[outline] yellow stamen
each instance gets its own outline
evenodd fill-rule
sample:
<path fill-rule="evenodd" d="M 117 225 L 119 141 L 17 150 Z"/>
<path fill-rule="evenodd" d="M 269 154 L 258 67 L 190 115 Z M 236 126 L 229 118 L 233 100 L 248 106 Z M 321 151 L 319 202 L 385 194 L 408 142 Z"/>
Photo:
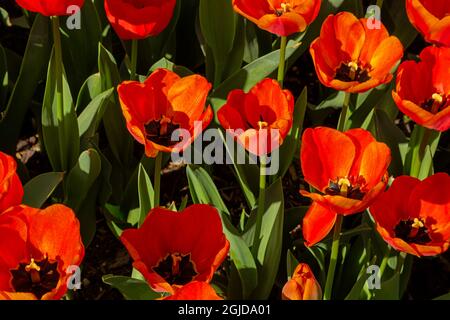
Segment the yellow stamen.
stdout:
<path fill-rule="evenodd" d="M 432 95 L 432 99 L 436 102 L 440 104 L 444 103 L 443 102 L 443 98 L 442 95 L 438 94 L 439 93 L 435 93 Z"/>
<path fill-rule="evenodd" d="M 41 269 L 35 262 L 33 258 L 32 257 L 30 264 L 26 266 L 25 267 L 25 271 L 29 272 L 33 283 L 38 283 L 41 281 L 39 272 Z"/>
<path fill-rule="evenodd" d="M 412 226 L 411 224 L 412 228 L 416 228 L 417 229 L 422 228 L 424 227 L 424 223 L 419 219 L 418 218 L 414 218 L 414 220 Z"/>
<path fill-rule="evenodd" d="M 171 254 L 172 258 L 172 275 L 174 275 L 179 274 L 180 270 L 180 263 L 182 259 L 181 255 L 177 253 L 173 254 Z"/>
<path fill-rule="evenodd" d="M 268 127 L 268 123 L 264 121 L 258 121 L 258 125 L 260 130 L 261 130 Z"/>
<path fill-rule="evenodd" d="M 338 182 L 338 187 L 339 185 L 341 195 L 346 197 L 348 192 L 348 190 L 351 185 L 350 181 L 346 178 L 340 178 Z"/>
<path fill-rule="evenodd" d="M 283 13 L 286 13 L 290 11 L 291 9 L 291 7 L 289 3 L 281 3 L 281 5 L 280 5 L 283 11 Z"/>
<path fill-rule="evenodd" d="M 353 81 L 356 77 L 356 74 L 359 68 L 358 64 L 357 63 L 352 61 L 353 62 L 348 63 L 348 67 L 350 68 L 350 72 L 349 76 Z"/>

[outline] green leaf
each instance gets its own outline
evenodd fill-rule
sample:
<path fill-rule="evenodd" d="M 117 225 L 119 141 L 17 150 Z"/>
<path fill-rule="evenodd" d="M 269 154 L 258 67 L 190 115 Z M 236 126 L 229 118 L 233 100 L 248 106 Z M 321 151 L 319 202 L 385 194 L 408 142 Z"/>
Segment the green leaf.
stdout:
<path fill-rule="evenodd" d="M 398 300 L 401 298 L 400 295 L 400 275 L 399 273 L 395 273 L 393 277 L 390 279 L 386 281 L 381 283 L 381 289 L 379 290 L 375 290 L 374 295 L 374 299 L 377 300 Z"/>
<path fill-rule="evenodd" d="M 77 119 L 70 90 L 64 70 L 58 75 L 58 62 L 54 50 L 51 57 L 47 75 L 47 80 L 44 97 L 42 111 L 42 127 L 44 144 L 52 167 L 55 171 L 67 172 L 76 164 L 79 154 L 80 144 Z M 58 76 L 62 77 L 62 110 L 59 110 L 57 96 Z"/>
<path fill-rule="evenodd" d="M 37 208 L 41 208 L 42 206 L 47 200 L 62 181 L 65 173 L 55 172 L 48 172 L 50 173 L 45 173 L 38 176 L 29 181 L 24 187 L 24 195 L 22 203 L 31 207 Z"/>
<path fill-rule="evenodd" d="M 93 137 L 96 133 L 96 132 L 108 105 L 114 89 L 112 88 L 108 90 L 95 97 L 83 111 L 78 118 L 79 134 L 81 138 L 84 134 L 88 138 Z"/>
<path fill-rule="evenodd" d="M 434 299 L 432 300 L 450 300 L 450 292 L 446 294 L 445 294 Z"/>
<path fill-rule="evenodd" d="M 295 105 L 293 123 L 292 129 L 288 135 L 285 139 L 280 149 L 280 164 L 279 177 L 284 177 L 289 168 L 293 161 L 300 144 L 300 135 L 303 129 L 303 124 L 305 117 L 307 106 L 307 87 L 302 92 Z"/>
<path fill-rule="evenodd" d="M 135 279 L 129 277 L 123 276 L 106 275 L 102 277 L 104 283 L 109 285 L 121 292 L 125 299 L 130 300 L 154 300 L 162 297 L 160 293 L 153 291 L 147 283 L 146 281 Z"/>
<path fill-rule="evenodd" d="M 41 15 L 37 15 L 35 19 L 29 36 L 27 45 L 20 69 L 20 72 L 11 95 L 8 102 L 7 109 L 0 116 L 0 147 L 5 151 L 11 153 L 15 152 L 16 143 L 22 128 L 23 121 L 31 101 L 35 93 L 39 82 L 44 79 L 47 68 L 50 55 L 49 26 L 49 19 Z"/>
<path fill-rule="evenodd" d="M 287 274 L 290 279 L 296 268 L 299 264 L 299 262 L 290 249 L 289 251 L 288 249 L 287 256 Z"/>
<path fill-rule="evenodd" d="M 0 112 L 5 109 L 4 106 L 6 103 L 7 93 L 9 82 L 9 73 L 8 69 L 6 53 L 3 47 L 3 46 L 0 45 Z"/>
<path fill-rule="evenodd" d="M 154 198 L 154 191 L 153 186 L 149 177 L 143 165 L 139 163 L 138 181 L 139 203 L 140 212 L 139 225 L 140 226 L 142 225 L 145 219 L 151 208 L 155 207 L 153 202 Z"/>
<path fill-rule="evenodd" d="M 70 172 L 67 179 L 67 189 L 65 203 L 78 213 L 79 208 L 88 194 L 91 188 L 101 171 L 101 158 L 95 149 L 88 149 L 81 154 L 77 163 Z"/>
<path fill-rule="evenodd" d="M 101 78 L 99 73 L 95 73 L 88 77 L 82 86 L 78 94 L 77 100 L 75 109 L 79 115 L 91 101 L 98 95 L 102 93 L 102 89 Z"/>

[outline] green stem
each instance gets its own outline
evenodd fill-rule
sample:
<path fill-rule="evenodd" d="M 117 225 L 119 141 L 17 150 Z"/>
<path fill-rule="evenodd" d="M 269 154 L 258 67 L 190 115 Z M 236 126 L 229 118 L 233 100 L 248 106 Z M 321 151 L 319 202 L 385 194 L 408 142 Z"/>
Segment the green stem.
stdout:
<path fill-rule="evenodd" d="M 52 24 L 52 28 L 54 47 L 55 64 L 56 90 L 55 94 L 56 106 L 56 117 L 59 123 L 63 123 L 64 112 L 63 89 L 63 68 L 62 51 L 59 18 L 56 16 L 51 18 Z M 63 170 L 66 169 L 67 163 L 66 155 L 64 151 L 64 147 L 62 144 L 63 140 L 65 142 L 63 126 L 61 124 L 58 128 L 59 140 L 60 144 L 59 148 L 61 164 Z"/>
<path fill-rule="evenodd" d="M 138 49 L 138 41 L 137 39 L 133 39 L 132 41 L 131 56 L 131 63 L 130 76 L 130 80 L 136 80 L 137 76 L 136 72 L 137 68 Z"/>
<path fill-rule="evenodd" d="M 344 131 L 345 129 L 345 124 L 347 119 L 347 115 L 349 110 L 351 95 L 350 93 L 345 93 L 345 97 L 341 113 L 339 120 L 338 127 L 337 129 L 340 131 Z"/>
<path fill-rule="evenodd" d="M 324 293 L 324 300 L 330 300 L 331 298 L 333 284 L 335 271 L 337 263 L 339 252 L 339 247 L 342 225 L 344 215 L 338 214 L 337 217 L 334 228 L 332 245 L 330 261 L 329 267 L 328 269 L 326 283 Z"/>
<path fill-rule="evenodd" d="M 379 271 L 379 278 L 381 282 L 382 277 L 387 266 L 388 261 L 390 256 L 391 251 L 391 247 L 389 246 L 388 245 L 388 249 L 381 263 Z"/>
<path fill-rule="evenodd" d="M 424 128 L 424 131 L 421 140 L 418 152 L 416 157 L 413 158 L 413 162 L 411 166 L 410 175 L 410 176 L 418 178 L 420 174 L 421 166 L 426 154 L 426 149 L 430 142 L 432 134 L 432 130 Z"/>
<path fill-rule="evenodd" d="M 154 199 L 153 204 L 154 202 L 154 208 L 159 207 L 160 203 L 160 188 L 162 160 L 162 152 L 158 152 L 158 154 L 156 157 L 155 162 L 154 183 Z"/>
<path fill-rule="evenodd" d="M 286 52 L 287 41 L 287 37 L 283 36 L 282 38 L 281 36 L 280 53 L 280 58 L 279 62 L 278 75 L 277 79 L 280 84 L 281 87 L 283 87 L 284 78 L 285 74 Z"/>
<path fill-rule="evenodd" d="M 396 269 L 396 273 L 401 273 L 401 271 L 402 271 L 406 256 L 404 255 L 400 252 L 398 255 Z"/>
<path fill-rule="evenodd" d="M 263 217 L 265 209 L 265 199 L 266 177 L 266 172 L 265 174 L 266 166 L 266 160 L 265 156 L 260 156 L 260 173 L 259 192 L 258 205 L 256 222 L 255 229 L 254 239 L 252 249 L 253 257 L 257 257 L 258 252 L 261 239 L 261 233 Z"/>

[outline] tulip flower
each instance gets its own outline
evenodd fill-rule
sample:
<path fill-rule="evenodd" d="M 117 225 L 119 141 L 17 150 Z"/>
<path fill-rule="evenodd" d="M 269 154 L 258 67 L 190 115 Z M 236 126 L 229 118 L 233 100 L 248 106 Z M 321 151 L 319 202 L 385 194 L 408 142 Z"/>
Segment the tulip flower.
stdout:
<path fill-rule="evenodd" d="M 23 190 L 21 182 L 18 177 L 16 173 L 16 161 L 11 157 L 1 152 L 0 153 L 0 213 L 13 206 L 18 205 L 21 203 L 23 195 Z"/>
<path fill-rule="evenodd" d="M 369 29 L 366 19 L 357 19 L 353 14 L 346 12 L 341 12 L 336 15 L 330 15 L 323 24 L 320 35 L 311 45 L 310 50 L 318 77 L 322 84 L 331 88 L 349 93 L 361 93 L 391 81 L 393 77 L 391 71 L 403 56 L 403 47 L 399 39 L 394 36 L 390 36 L 383 24 L 380 29 Z"/>
<path fill-rule="evenodd" d="M 277 81 L 270 79 L 264 79 L 256 85 L 246 94 L 241 90 L 234 90 L 230 92 L 226 103 L 218 112 L 218 119 L 223 128 L 236 139 L 243 146 L 250 152 L 258 156 L 268 154 L 281 145 L 292 127 L 294 104 L 294 99 L 289 90 L 282 90 Z"/>
<path fill-rule="evenodd" d="M 137 141 L 145 146 L 145 152 L 148 157 L 155 157 L 160 152 L 179 152 L 187 148 L 198 135 L 208 126 L 212 119 L 213 113 L 209 105 L 205 110 L 206 99 L 211 85 L 203 76 L 195 75 L 181 78 L 173 72 L 163 69 L 158 69 L 150 75 L 144 83 L 133 81 L 126 81 L 118 86 L 118 92 L 123 113 L 130 133 Z M 172 136 L 177 129 L 184 129 L 190 133 L 190 137 L 180 141 L 173 141 Z M 202 123 L 199 128 L 195 127 L 196 122 Z"/>
<path fill-rule="evenodd" d="M 334 226 L 337 214 L 346 215 L 358 213 L 365 210 L 386 188 L 388 177 L 387 170 L 390 164 L 391 158 L 390 149 L 384 144 L 376 141 L 374 137 L 368 131 L 361 129 L 353 129 L 344 133 L 330 128 L 320 127 L 313 129 L 308 129 L 304 132 L 301 149 L 301 166 L 306 181 L 319 192 L 311 193 L 305 190 L 300 191 L 302 195 L 311 198 L 314 202 L 303 220 L 303 234 L 307 245 L 310 246 L 322 240 Z"/>
<path fill-rule="evenodd" d="M 440 254 L 447 250 L 450 244 L 450 176 L 444 173 L 438 173 L 422 181 L 413 177 L 405 176 L 396 178 L 389 190 L 379 197 L 370 207 L 370 211 L 376 222 L 377 230 L 386 242 L 399 251 L 418 256 L 432 256 Z"/>
<path fill-rule="evenodd" d="M 297 0 L 233 0 L 232 3 L 235 11 L 256 24 L 260 28 L 274 34 L 281 36 L 288 36 L 292 34 L 305 31 L 308 25 L 312 23 L 316 18 L 320 10 L 321 0 L 305 0 L 301 1 Z"/>
<path fill-rule="evenodd" d="M 193 281 L 183 286 L 176 290 L 174 294 L 163 299 L 164 300 L 224 300 L 220 297 L 219 297 L 212 287 L 212 286 L 205 282 Z"/>
<path fill-rule="evenodd" d="M 13 300 L 58 300 L 67 292 L 67 283 L 72 271 L 68 270 L 68 266 L 79 266 L 84 256 L 84 248 L 81 240 L 79 223 L 72 210 L 62 205 L 54 205 L 42 210 L 36 209 L 24 206 L 18 206 L 11 208 L 0 215 L 0 299 Z"/>
<path fill-rule="evenodd" d="M 420 57 L 421 61 L 417 63 L 413 61 L 407 61 L 401 64 L 398 71 L 396 83 L 396 91 L 393 91 L 393 97 L 399 109 L 418 124 L 427 128 L 443 132 L 450 128 L 450 48 L 427 47 L 421 52 Z"/>
<path fill-rule="evenodd" d="M 450 47 L 450 2 L 447 0 L 406 0 L 406 10 L 410 21 L 419 32 L 424 36 L 426 41 L 441 46 Z"/>
<path fill-rule="evenodd" d="M 72 6 L 76 6 L 80 8 L 84 5 L 84 0 L 16 0 L 16 3 L 23 8 L 30 11 L 39 13 L 45 16 L 63 16 L 70 15 L 74 12 L 68 9 Z"/>
<path fill-rule="evenodd" d="M 300 263 L 296 268 L 292 277 L 284 286 L 282 292 L 282 296 L 283 300 L 318 300 L 322 299 L 322 291 L 320 285 L 314 276 L 308 264 Z"/>
<path fill-rule="evenodd" d="M 153 289 L 158 292 L 166 292 L 173 294 L 181 287 L 186 285 L 193 281 L 210 282 L 215 271 L 225 259 L 229 250 L 229 243 L 222 231 L 222 225 L 218 210 L 208 205 L 193 205 L 180 212 L 176 212 L 158 207 L 150 211 L 143 224 L 139 229 L 131 229 L 125 230 L 120 238 L 130 254 L 134 261 L 133 266 L 140 271 Z"/>
<path fill-rule="evenodd" d="M 152 36 L 156 36 L 166 28 L 172 18 L 174 10 L 177 0 L 105 0 L 104 5 L 107 17 L 110 23 L 117 34 L 122 40 L 130 40 L 143 39 Z"/>

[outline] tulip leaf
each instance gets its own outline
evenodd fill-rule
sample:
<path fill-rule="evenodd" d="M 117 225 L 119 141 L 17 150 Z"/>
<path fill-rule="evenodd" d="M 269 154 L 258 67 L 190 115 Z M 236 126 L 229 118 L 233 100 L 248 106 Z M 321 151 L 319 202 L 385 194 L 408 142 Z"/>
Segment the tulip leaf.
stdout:
<path fill-rule="evenodd" d="M 287 260 L 286 264 L 287 268 L 287 274 L 289 279 L 291 278 L 295 270 L 299 264 L 299 262 L 290 249 L 289 251 L 288 249 L 287 256 Z"/>
<path fill-rule="evenodd" d="M 78 124 L 69 85 L 63 68 L 57 66 L 60 62 L 56 57 L 54 49 L 50 61 L 47 76 L 47 80 L 44 97 L 42 111 L 42 127 L 44 144 L 52 167 L 55 171 L 67 172 L 74 166 L 77 161 L 79 154 L 80 143 L 78 129 Z M 58 77 L 62 77 L 62 86 L 61 90 L 62 100 L 62 106 L 59 106 L 58 95 L 57 96 Z"/>
<path fill-rule="evenodd" d="M 108 105 L 110 105 L 110 99 L 114 89 L 112 88 L 95 97 L 83 111 L 78 118 L 79 134 L 81 138 L 84 134 L 89 138 L 94 136 L 105 112 Z"/>
<path fill-rule="evenodd" d="M 149 177 L 143 165 L 139 163 L 138 180 L 139 206 L 140 210 L 139 226 L 141 226 L 150 210 L 150 209 L 154 207 L 153 198 L 154 200 L 154 191 L 153 186 Z"/>
<path fill-rule="evenodd" d="M 49 172 L 37 176 L 28 182 L 24 187 L 24 195 L 22 203 L 31 207 L 37 208 L 41 208 L 42 206 L 47 200 L 62 181 L 65 173 L 55 172 Z"/>
<path fill-rule="evenodd" d="M 374 299 L 377 300 L 398 300 L 401 298 L 400 295 L 400 275 L 399 273 L 395 273 L 393 277 L 388 280 L 381 283 L 381 289 L 377 290 L 374 290 Z"/>
<path fill-rule="evenodd" d="M 446 294 L 445 294 L 435 298 L 435 299 L 432 300 L 450 300 L 450 292 Z"/>
<path fill-rule="evenodd" d="M 37 15 L 34 21 L 30 34 L 20 69 L 19 75 L 17 79 L 6 108 L 0 116 L 0 146 L 3 150 L 11 153 L 15 151 L 16 144 L 22 127 L 23 121 L 31 101 L 36 91 L 38 84 L 45 76 L 51 49 L 49 37 L 49 19 L 41 15 Z"/>
<path fill-rule="evenodd" d="M 3 47 L 3 46 L 0 45 L 0 112 L 5 109 L 4 107 L 6 102 L 7 92 L 8 87 L 9 83 L 9 75 L 7 61 L 6 53 Z"/>
<path fill-rule="evenodd" d="M 286 173 L 291 165 L 295 157 L 296 153 L 299 149 L 300 141 L 300 135 L 303 129 L 303 123 L 305 118 L 307 106 L 307 87 L 302 92 L 295 105 L 293 117 L 293 125 L 288 135 L 285 139 L 283 143 L 280 148 L 279 159 L 280 166 L 279 173 L 278 177 L 283 177 Z"/>
<path fill-rule="evenodd" d="M 424 128 L 418 125 L 416 125 L 411 136 L 408 153 L 407 153 L 405 162 L 404 173 L 419 178 L 423 179 L 429 176 L 433 171 L 433 159 L 439 143 L 440 138 L 440 134 L 439 132 Z M 428 142 L 426 146 L 422 147 L 422 143 Z"/>
<path fill-rule="evenodd" d="M 78 114 L 81 114 L 89 103 L 98 95 L 102 92 L 102 87 L 100 75 L 99 73 L 95 73 L 88 77 L 82 86 L 78 94 L 77 99 L 76 106 L 75 108 Z"/>
<path fill-rule="evenodd" d="M 162 295 L 152 290 L 146 281 L 123 276 L 106 275 L 102 277 L 103 282 L 120 291 L 124 298 L 128 300 L 154 300 L 158 299 L 162 297 Z"/>
<path fill-rule="evenodd" d="M 256 265 L 253 257 L 246 243 L 242 238 L 238 230 L 234 227 L 230 221 L 230 214 L 211 178 L 203 168 L 199 167 L 194 168 L 190 165 L 187 169 L 187 174 L 191 196 L 194 203 L 207 204 L 215 206 L 221 214 L 222 221 L 225 235 L 230 243 L 230 256 L 238 272 L 241 283 L 243 297 L 248 298 L 256 286 L 258 281 Z"/>

